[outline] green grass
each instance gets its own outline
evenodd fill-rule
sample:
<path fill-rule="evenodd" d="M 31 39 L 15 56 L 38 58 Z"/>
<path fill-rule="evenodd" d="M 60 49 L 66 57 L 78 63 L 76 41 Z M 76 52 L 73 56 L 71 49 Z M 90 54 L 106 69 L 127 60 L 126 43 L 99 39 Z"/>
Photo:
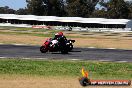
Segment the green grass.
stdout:
<path fill-rule="evenodd" d="M 21 35 L 19 34 L 24 35 L 36 36 L 43 37 L 53 37 L 55 33 L 59 32 L 61 30 L 54 30 L 40 29 L 26 28 L 11 27 L 0 27 L 0 34 L 4 34 L 17 35 Z M 102 34 L 106 34 L 104 35 L 99 35 L 102 36 L 106 39 L 117 39 L 119 35 L 122 35 L 119 33 L 114 33 L 110 32 L 112 33 L 102 32 L 90 32 L 84 31 L 80 31 L 78 32 L 73 32 L 71 33 L 81 34 L 81 35 L 85 33 L 85 35 L 83 36 L 65 36 L 68 38 L 88 38 L 86 37 L 92 38 L 98 37 L 100 36 L 95 36 L 93 35 Z M 2 30 L 8 30 L 11 32 L 6 32 Z M 112 36 L 117 36 L 117 38 L 111 37 Z M 109 38 L 108 38 L 104 36 L 109 36 Z M 91 35 L 89 36 L 84 36 L 86 35 Z"/>
<path fill-rule="evenodd" d="M 44 76 L 60 76 L 76 77 L 80 77 L 81 75 L 81 73 L 80 72 L 82 67 L 83 67 L 90 72 L 89 73 L 90 78 L 96 79 L 100 78 L 101 79 L 132 79 L 132 63 L 124 63 L 106 62 L 101 62 L 83 61 L 64 61 L 56 60 L 58 61 L 50 60 L 52 61 L 46 60 L 31 60 L 13 59 L 0 59 L 0 74 L 3 75 L 7 74 L 8 75 L 27 75 Z"/>
<path fill-rule="evenodd" d="M 44 34 L 44 32 L 41 33 L 32 32 L 22 31 L 24 32 L 20 31 L 14 31 L 8 32 L 0 31 L 0 34 L 4 34 L 13 35 L 28 35 L 32 36 L 45 37 L 53 37 L 55 34 L 56 33 L 59 31 L 57 30 L 58 31 L 54 30 L 49 30 L 45 31 L 45 32 L 49 32 Z M 90 37 L 84 36 L 65 36 L 68 38 L 95 38 L 95 36 L 88 36 Z M 105 37 L 107 38 L 103 37 L 106 39 L 118 39 L 116 38 L 109 38 Z"/>
<path fill-rule="evenodd" d="M 0 34 L 4 34 L 17 35 L 28 35 L 33 36 L 46 37 L 53 37 L 55 33 L 60 32 L 58 30 L 54 30 L 40 29 L 27 28 L 23 28 L 11 27 L 0 27 L 0 30 L 10 30 L 10 32 L 0 31 Z M 45 34 L 43 33 L 48 32 Z M 39 33 L 36 32 L 41 32 Z M 30 32 L 29 33 L 29 31 L 30 31 Z"/>
<path fill-rule="evenodd" d="M 13 31 L 19 31 L 17 32 L 21 31 L 25 31 L 38 32 L 46 32 L 50 30 L 46 29 L 38 28 L 40 29 L 36 28 L 38 29 L 28 28 L 14 28 Z"/>
<path fill-rule="evenodd" d="M 53 37 L 55 34 L 56 33 L 59 31 L 47 31 L 49 32 L 45 34 L 41 33 L 37 33 L 25 32 L 19 32 L 21 31 L 17 32 L 19 31 L 15 32 L 17 31 L 10 32 L 6 32 L 0 31 L 0 34 L 4 34 L 13 35 L 28 35 L 32 36 L 45 37 Z M 88 38 L 84 36 L 85 37 L 81 36 L 65 36 L 68 38 Z"/>
<path fill-rule="evenodd" d="M 7 30 L 16 28 L 18 27 L 5 26 L 0 26 L 0 30 L 3 29 L 9 29 Z"/>
<path fill-rule="evenodd" d="M 42 33 L 46 32 L 50 32 L 55 33 L 59 31 L 60 30 L 51 30 L 40 28 L 35 29 L 31 28 L 25 28 L 11 27 L 0 27 L 0 30 L 9 30 L 13 32 L 22 32 L 20 31 L 24 32 L 22 31 L 26 32 L 30 32 L 28 31 L 36 33 L 37 32 L 42 32 Z"/>
<path fill-rule="evenodd" d="M 15 31 L 19 31 L 17 32 L 22 31 L 27 31 L 31 30 L 32 31 L 34 29 L 30 28 L 15 28 L 10 30 Z"/>
<path fill-rule="evenodd" d="M 38 33 L 34 33 L 22 32 L 0 32 L 0 34 L 4 34 L 15 35 L 28 35 L 32 36 L 45 37 L 52 37 L 54 35 L 52 34 L 46 34 Z"/>

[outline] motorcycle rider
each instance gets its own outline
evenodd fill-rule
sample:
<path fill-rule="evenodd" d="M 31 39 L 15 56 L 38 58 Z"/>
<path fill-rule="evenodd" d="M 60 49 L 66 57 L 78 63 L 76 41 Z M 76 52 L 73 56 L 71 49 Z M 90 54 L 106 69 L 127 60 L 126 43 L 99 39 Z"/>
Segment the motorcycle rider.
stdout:
<path fill-rule="evenodd" d="M 55 34 L 54 38 L 52 38 L 46 39 L 46 43 L 52 43 L 52 45 L 57 44 L 58 43 L 58 39 L 61 37 L 64 38 L 62 37 L 66 38 L 65 37 L 63 34 L 63 32 L 59 32 Z"/>
<path fill-rule="evenodd" d="M 58 40 L 59 42 L 60 39 L 66 41 L 67 40 L 63 33 L 64 32 L 60 32 L 56 33 L 53 39 Z"/>
<path fill-rule="evenodd" d="M 53 42 L 52 45 L 54 45 L 55 47 L 55 45 L 60 43 L 63 44 L 67 41 L 66 37 L 64 36 L 63 32 L 58 32 L 58 34 L 57 32 L 51 42 Z M 56 42 L 53 41 L 56 40 Z M 58 42 L 57 43 L 57 41 L 58 41 Z"/>

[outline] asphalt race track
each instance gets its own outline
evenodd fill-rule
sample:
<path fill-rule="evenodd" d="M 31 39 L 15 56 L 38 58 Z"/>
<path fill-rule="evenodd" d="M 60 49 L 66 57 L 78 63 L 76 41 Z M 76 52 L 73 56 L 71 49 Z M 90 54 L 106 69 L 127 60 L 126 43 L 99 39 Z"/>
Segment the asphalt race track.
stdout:
<path fill-rule="evenodd" d="M 46 59 L 44 58 L 50 59 L 54 59 L 54 60 L 58 59 L 62 59 L 69 60 L 69 59 L 74 60 L 90 60 L 107 61 L 111 61 L 128 62 L 132 62 L 132 50 L 123 50 L 117 49 L 119 50 L 115 49 L 98 49 L 92 48 L 94 49 L 90 48 L 74 48 L 72 52 L 69 52 L 69 54 L 60 54 L 59 52 L 53 53 L 50 52 L 46 53 L 41 53 L 39 50 L 39 46 L 34 46 L 18 45 L 0 45 L 0 58 L 27 58 L 42 59 Z"/>

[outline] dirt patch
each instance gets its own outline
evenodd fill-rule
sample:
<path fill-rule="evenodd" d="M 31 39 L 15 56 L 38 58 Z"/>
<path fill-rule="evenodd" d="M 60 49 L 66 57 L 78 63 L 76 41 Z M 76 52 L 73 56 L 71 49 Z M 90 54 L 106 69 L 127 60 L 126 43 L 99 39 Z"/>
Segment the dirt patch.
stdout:
<path fill-rule="evenodd" d="M 25 35 L 12 35 L 4 34 L 0 34 L 0 43 L 4 43 L 9 44 L 13 43 L 24 44 L 37 45 L 41 45 L 46 38 L 47 37 L 42 38 L 44 37 L 31 36 Z"/>
<path fill-rule="evenodd" d="M 78 78 L 69 78 L 63 77 L 65 78 L 61 77 L 31 77 L 25 76 L 27 77 L 23 76 L 5 76 L 3 77 L 4 76 L 0 77 L 0 88 L 83 88 L 79 83 Z M 114 88 L 131 88 L 132 86 L 114 86 Z M 113 88 L 113 86 L 96 86 L 96 88 Z M 95 88 L 95 86 L 90 86 L 87 88 Z"/>
<path fill-rule="evenodd" d="M 131 44 L 132 40 L 122 39 L 112 39 L 98 38 L 85 38 L 87 39 L 83 38 L 85 39 L 81 38 L 75 38 L 76 42 L 75 41 L 75 46 L 80 47 L 89 47 L 87 46 L 91 47 L 90 46 L 94 47 L 103 48 L 112 48 L 127 49 L 132 49 L 132 48 Z"/>

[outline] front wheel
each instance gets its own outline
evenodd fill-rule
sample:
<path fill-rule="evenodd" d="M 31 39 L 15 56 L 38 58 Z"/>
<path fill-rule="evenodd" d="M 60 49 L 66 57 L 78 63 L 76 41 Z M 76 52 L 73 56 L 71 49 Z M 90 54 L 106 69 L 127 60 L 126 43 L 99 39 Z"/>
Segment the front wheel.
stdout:
<path fill-rule="evenodd" d="M 69 50 L 70 52 L 73 48 L 73 45 L 71 43 L 69 46 Z"/>
<path fill-rule="evenodd" d="M 45 46 L 41 46 L 40 49 L 41 53 L 46 53 L 48 51 Z"/>

